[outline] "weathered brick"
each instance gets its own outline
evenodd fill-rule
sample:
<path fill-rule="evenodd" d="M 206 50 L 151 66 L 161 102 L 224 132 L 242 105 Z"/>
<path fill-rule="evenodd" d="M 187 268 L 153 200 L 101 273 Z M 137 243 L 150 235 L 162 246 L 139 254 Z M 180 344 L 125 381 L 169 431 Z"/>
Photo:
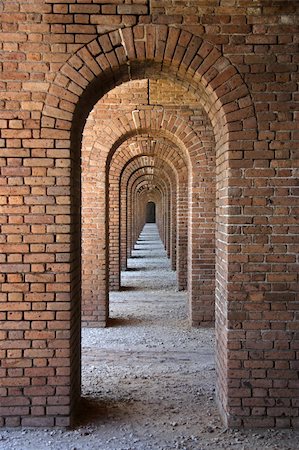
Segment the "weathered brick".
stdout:
<path fill-rule="evenodd" d="M 283 12 L 277 5 L 253 6 L 246 1 L 221 4 L 195 0 L 189 4 L 176 4 L 171 0 L 146 2 L 113 0 L 48 2 L 34 0 L 30 2 L 4 2 L 0 82 L 2 91 L 0 119 L 1 289 L 1 359 L 9 370 L 7 378 L 0 374 L 5 402 L 1 406 L 6 426 L 62 426 L 70 424 L 70 335 L 80 337 L 76 326 L 71 330 L 71 299 L 79 294 L 71 284 L 71 276 L 78 277 L 78 259 L 70 243 L 78 240 L 74 210 L 79 210 L 79 145 L 86 114 L 90 112 L 85 125 L 82 143 L 83 323 L 102 325 L 106 322 L 106 261 L 104 249 L 107 245 L 105 222 L 109 224 L 110 286 L 119 288 L 119 259 L 123 266 L 143 224 L 149 179 L 163 192 L 163 206 L 160 198 L 151 194 L 160 209 L 157 221 L 172 267 L 177 269 L 179 290 L 188 284 L 191 323 L 195 325 L 213 322 L 216 274 L 218 397 L 231 426 L 298 426 L 296 395 L 298 344 L 289 335 L 298 331 L 296 306 L 297 284 L 297 170 L 295 164 L 298 136 L 296 123 L 298 55 L 294 5 L 287 4 Z M 110 217 L 105 217 L 105 182 L 108 177 Z M 108 156 L 111 161 L 109 175 L 105 170 Z M 127 203 L 127 217 L 122 210 Z"/>

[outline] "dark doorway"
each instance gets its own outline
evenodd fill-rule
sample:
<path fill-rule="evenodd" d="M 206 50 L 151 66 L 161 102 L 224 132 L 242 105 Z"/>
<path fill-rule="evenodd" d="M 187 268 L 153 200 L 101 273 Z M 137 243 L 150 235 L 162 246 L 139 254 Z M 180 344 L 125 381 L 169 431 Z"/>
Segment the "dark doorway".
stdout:
<path fill-rule="evenodd" d="M 147 205 L 146 218 L 146 222 L 149 223 L 155 223 L 156 221 L 156 206 L 154 202 L 148 202 Z"/>

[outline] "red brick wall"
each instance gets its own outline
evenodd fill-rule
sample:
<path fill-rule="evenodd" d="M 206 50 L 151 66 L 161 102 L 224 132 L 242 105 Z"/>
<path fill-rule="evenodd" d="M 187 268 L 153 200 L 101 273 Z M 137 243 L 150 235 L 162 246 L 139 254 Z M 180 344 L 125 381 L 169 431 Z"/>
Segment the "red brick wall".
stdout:
<path fill-rule="evenodd" d="M 298 203 L 296 153 L 298 142 L 298 3 L 293 1 L 214 1 L 205 2 L 193 0 L 187 6 L 171 1 L 148 1 L 101 3 L 38 0 L 29 2 L 5 1 L 0 6 L 2 31 L 0 38 L 0 88 L 2 92 L 0 118 L 1 286 L 0 299 L 1 415 L 0 424 L 8 426 L 29 425 L 51 426 L 70 424 L 79 392 L 80 345 L 80 153 L 82 157 L 82 236 L 83 240 L 82 305 L 87 321 L 105 325 L 107 315 L 108 273 L 107 256 L 108 224 L 107 158 L 139 130 L 152 133 L 149 138 L 165 138 L 179 149 L 188 169 L 189 219 L 186 223 L 187 204 L 183 206 L 186 191 L 177 179 L 177 226 L 184 218 L 181 245 L 188 225 L 188 251 L 191 256 L 188 277 L 191 319 L 194 324 L 209 321 L 213 297 L 214 264 L 213 256 L 216 251 L 216 360 L 218 377 L 217 396 L 224 421 L 231 426 L 298 426 Z M 152 80 L 152 98 L 159 98 L 164 108 L 163 120 L 155 103 L 134 116 L 123 114 L 122 119 L 110 121 L 93 142 L 91 123 L 96 124 L 96 103 L 109 91 L 112 99 L 115 86 L 133 80 Z M 144 211 L 148 181 L 130 194 L 131 212 Z M 194 97 L 199 116 L 178 107 L 182 87 Z M 169 211 L 169 187 L 158 198 L 158 213 Z M 159 218 L 160 233 L 169 248 L 171 212 L 165 225 Z M 163 83 L 160 79 L 172 81 L 176 87 L 170 95 L 170 105 L 163 95 Z M 143 222 L 135 220 L 130 226 L 134 240 Z M 135 98 L 137 110 L 145 98 Z M 214 222 L 216 226 L 216 246 L 213 242 Z M 97 193 L 87 205 L 92 189 Z M 216 220 L 213 204 L 216 195 Z M 100 213 L 89 216 L 90 209 Z M 90 269 L 97 260 L 96 271 Z"/>

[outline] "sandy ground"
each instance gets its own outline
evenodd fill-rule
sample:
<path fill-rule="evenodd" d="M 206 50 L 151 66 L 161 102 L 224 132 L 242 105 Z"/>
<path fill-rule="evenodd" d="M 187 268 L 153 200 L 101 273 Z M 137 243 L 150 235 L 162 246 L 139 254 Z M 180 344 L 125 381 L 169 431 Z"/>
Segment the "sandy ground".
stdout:
<path fill-rule="evenodd" d="M 121 291 L 110 294 L 111 327 L 104 329 L 84 329 L 82 340 L 82 404 L 77 426 L 73 430 L 55 429 L 32 429 L 0 430 L 0 450 L 41 450 L 45 449 L 62 450 L 164 450 L 168 449 L 203 450 L 234 449 L 245 450 L 275 449 L 280 450 L 299 449 L 299 430 L 228 430 L 222 425 L 215 402 L 214 329 L 191 329 L 186 318 L 187 293 L 175 291 L 175 273 L 171 271 L 161 243 L 158 239 L 156 225 L 147 225 L 144 230 L 129 262 L 129 269 L 123 273 Z"/>

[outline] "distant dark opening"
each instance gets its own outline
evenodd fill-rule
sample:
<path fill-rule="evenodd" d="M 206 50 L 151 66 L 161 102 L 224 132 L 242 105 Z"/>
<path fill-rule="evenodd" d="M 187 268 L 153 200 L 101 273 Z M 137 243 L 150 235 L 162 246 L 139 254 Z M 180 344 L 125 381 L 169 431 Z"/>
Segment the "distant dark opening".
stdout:
<path fill-rule="evenodd" d="M 155 223 L 156 221 L 156 206 L 154 202 L 148 202 L 147 205 L 146 218 L 146 222 L 149 223 Z"/>

